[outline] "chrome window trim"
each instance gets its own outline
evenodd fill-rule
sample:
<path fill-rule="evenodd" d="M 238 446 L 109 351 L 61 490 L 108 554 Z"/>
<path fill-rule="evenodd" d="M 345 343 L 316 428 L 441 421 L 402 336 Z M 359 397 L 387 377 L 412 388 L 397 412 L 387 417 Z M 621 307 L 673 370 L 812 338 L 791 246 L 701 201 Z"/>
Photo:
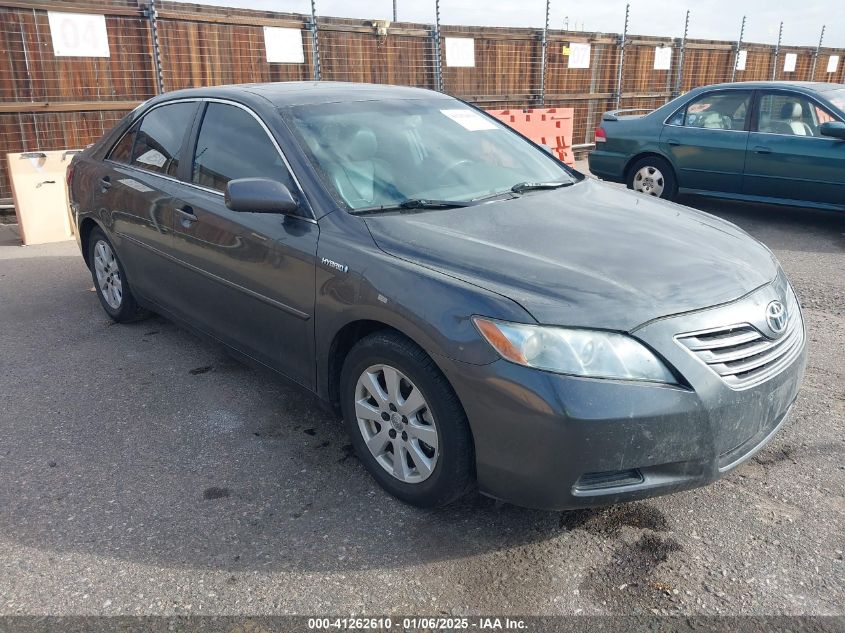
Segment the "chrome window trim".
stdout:
<path fill-rule="evenodd" d="M 285 154 L 263 120 L 251 108 L 235 101 L 216 97 L 189 97 L 166 101 L 154 105 L 140 115 L 138 121 L 133 122 L 108 151 L 104 161 L 116 165 L 159 177 L 172 182 L 189 186 L 202 191 L 223 197 L 225 193 L 201 185 L 135 166 L 135 165 L 114 161 L 109 158 L 113 150 L 136 124 L 156 108 L 178 103 L 219 103 L 237 107 L 247 112 L 258 122 L 280 156 L 292 179 L 297 188 L 298 193 L 303 199 L 307 199 L 303 189 Z M 317 222 L 309 203 L 309 217 L 298 215 L 293 216 L 316 224 Z"/>
<path fill-rule="evenodd" d="M 746 87 L 729 87 L 727 88 L 721 88 L 709 91 L 704 91 L 687 101 L 680 107 L 672 112 L 663 122 L 663 126 L 693 129 L 709 130 L 721 132 L 732 132 L 747 133 L 751 130 L 717 129 L 719 128 L 702 128 L 673 124 L 667 122 L 681 110 L 685 110 L 692 101 L 711 93 L 736 92 L 746 91 L 749 92 L 750 98 L 748 107 L 751 108 L 753 104 L 753 97 L 754 90 Z"/>

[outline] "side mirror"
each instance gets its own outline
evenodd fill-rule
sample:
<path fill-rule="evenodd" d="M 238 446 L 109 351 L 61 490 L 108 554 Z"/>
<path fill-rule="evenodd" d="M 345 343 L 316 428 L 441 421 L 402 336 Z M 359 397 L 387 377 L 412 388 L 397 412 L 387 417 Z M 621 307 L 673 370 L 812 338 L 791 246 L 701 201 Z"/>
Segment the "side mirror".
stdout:
<path fill-rule="evenodd" d="M 540 144 L 540 146 L 543 150 L 552 155 L 555 156 L 555 153 L 552 147 L 546 144 Z"/>
<path fill-rule="evenodd" d="M 836 121 L 829 121 L 824 123 L 818 128 L 821 135 L 845 140 L 845 123 Z"/>
<path fill-rule="evenodd" d="M 287 187 L 278 181 L 262 178 L 242 178 L 228 181 L 225 191 L 225 204 L 230 210 L 240 212 L 275 213 L 288 213 L 297 210 L 299 205 Z"/>

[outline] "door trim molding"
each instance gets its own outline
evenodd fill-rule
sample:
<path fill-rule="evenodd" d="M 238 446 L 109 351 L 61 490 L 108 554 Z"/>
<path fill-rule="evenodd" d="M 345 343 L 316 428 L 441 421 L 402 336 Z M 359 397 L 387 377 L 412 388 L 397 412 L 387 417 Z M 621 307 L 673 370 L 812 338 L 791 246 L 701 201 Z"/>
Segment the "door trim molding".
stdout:
<path fill-rule="evenodd" d="M 170 261 L 220 284 L 241 292 L 251 297 L 294 316 L 301 320 L 306 321 L 310 319 L 311 315 L 267 296 L 256 292 L 197 267 L 147 244 L 135 238 L 124 233 L 116 232 L 119 237 L 144 248 Z"/>

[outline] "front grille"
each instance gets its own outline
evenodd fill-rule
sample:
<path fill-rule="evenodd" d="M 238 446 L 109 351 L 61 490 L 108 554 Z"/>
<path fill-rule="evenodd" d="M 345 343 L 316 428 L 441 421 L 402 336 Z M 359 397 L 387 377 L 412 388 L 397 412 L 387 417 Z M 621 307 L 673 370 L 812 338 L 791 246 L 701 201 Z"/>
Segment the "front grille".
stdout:
<path fill-rule="evenodd" d="M 755 327 L 747 323 L 728 326 L 678 336 L 677 340 L 709 367 L 732 389 L 744 389 L 758 384 L 774 376 L 790 364 L 801 351 L 804 340 L 804 331 L 799 308 L 794 295 L 791 291 L 787 307 L 789 319 L 786 331 L 777 339 L 768 338 Z"/>

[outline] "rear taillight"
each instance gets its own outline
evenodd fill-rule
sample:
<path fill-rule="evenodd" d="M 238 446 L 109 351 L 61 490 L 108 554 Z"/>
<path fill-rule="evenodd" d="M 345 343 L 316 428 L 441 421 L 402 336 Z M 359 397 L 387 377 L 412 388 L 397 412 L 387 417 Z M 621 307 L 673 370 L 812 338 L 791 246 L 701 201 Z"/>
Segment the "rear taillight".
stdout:
<path fill-rule="evenodd" d="M 595 130 L 595 143 L 602 143 L 607 141 L 606 131 L 601 127 L 597 127 Z"/>

